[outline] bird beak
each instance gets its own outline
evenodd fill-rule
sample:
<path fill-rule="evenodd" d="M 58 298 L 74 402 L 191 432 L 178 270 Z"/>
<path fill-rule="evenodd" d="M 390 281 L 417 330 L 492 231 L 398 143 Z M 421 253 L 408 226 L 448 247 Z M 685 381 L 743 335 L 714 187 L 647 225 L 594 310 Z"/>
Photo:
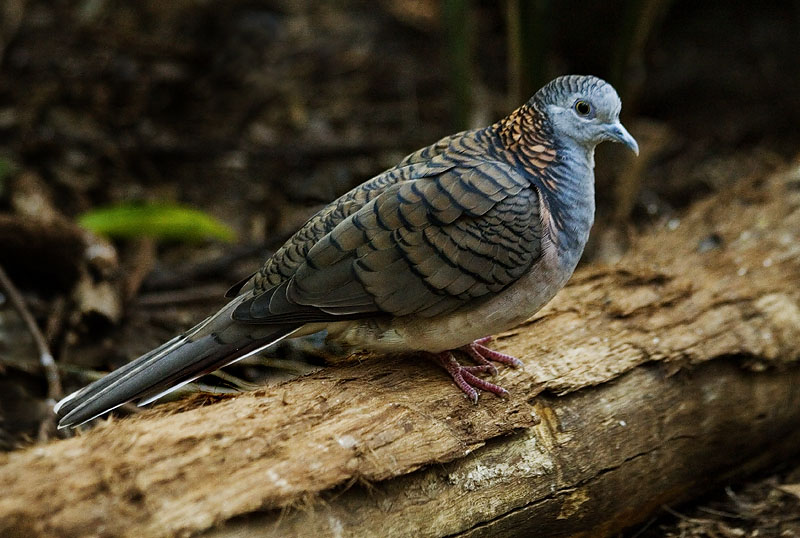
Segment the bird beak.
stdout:
<path fill-rule="evenodd" d="M 639 151 L 638 143 L 619 121 L 609 126 L 607 133 L 611 140 L 621 143 L 631 149 L 638 157 Z"/>

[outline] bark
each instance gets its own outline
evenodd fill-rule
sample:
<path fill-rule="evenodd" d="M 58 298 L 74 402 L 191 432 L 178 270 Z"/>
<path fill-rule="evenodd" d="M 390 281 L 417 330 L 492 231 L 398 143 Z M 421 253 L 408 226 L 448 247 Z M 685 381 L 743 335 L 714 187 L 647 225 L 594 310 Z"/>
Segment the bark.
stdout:
<path fill-rule="evenodd" d="M 13 453 L 0 459 L 0 535 L 76 536 L 85 534 L 135 536 L 209 535 L 426 536 L 605 535 L 645 519 L 661 504 L 686 499 L 715 484 L 779 460 L 796 451 L 800 435 L 800 350 L 800 241 L 800 169 L 794 167 L 770 177 L 744 181 L 737 188 L 694 206 L 677 226 L 663 226 L 640 239 L 618 266 L 583 268 L 551 304 L 529 322 L 499 337 L 497 348 L 525 359 L 524 370 L 503 369 L 497 380 L 512 393 L 507 400 L 486 396 L 473 406 L 452 385 L 444 373 L 420 357 L 367 359 L 358 364 L 344 364 L 273 387 L 228 398 L 199 397 L 157 408 L 130 419 L 109 422 L 75 438 Z"/>

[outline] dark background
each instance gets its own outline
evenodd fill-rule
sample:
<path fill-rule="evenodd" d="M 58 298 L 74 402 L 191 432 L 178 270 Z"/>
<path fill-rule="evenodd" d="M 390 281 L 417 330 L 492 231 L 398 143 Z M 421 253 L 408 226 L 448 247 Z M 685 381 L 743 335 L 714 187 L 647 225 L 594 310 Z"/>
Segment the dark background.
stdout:
<path fill-rule="evenodd" d="M 72 222 L 84 211 L 121 201 L 174 201 L 198 207 L 236 229 L 236 243 L 114 241 L 111 268 L 79 267 L 62 239 L 55 242 L 67 252 L 58 256 L 53 245 L 25 254 L 0 241 L 0 262 L 21 290 L 54 351 L 66 391 L 86 383 L 88 371 L 106 371 L 149 349 L 218 306 L 223 289 L 255 269 L 275 246 L 324 203 L 398 161 L 405 154 L 461 128 L 488 124 L 510 112 L 553 76 L 569 73 L 595 74 L 613 82 L 623 96 L 623 121 L 639 140 L 643 155 L 635 162 L 615 148 L 602 147 L 597 155 L 598 221 L 585 260 L 614 262 L 637 233 L 675 221 L 691 201 L 728 188 L 736 180 L 770 172 L 795 159 L 800 145 L 800 3 L 793 1 L 758 3 L 721 1 L 499 2 L 415 0 L 382 1 L 56 0 L 3 0 L 0 13 L 0 215 L 30 219 L 40 212 L 55 222 Z M 30 340 L 5 301 L 0 301 L 0 443 L 7 450 L 51 437 L 46 400 L 47 386 L 28 351 Z M 723 493 L 685 510 L 703 515 L 704 526 L 670 514 L 652 523 L 641 535 L 727 536 L 725 528 L 761 529 L 761 536 L 780 535 L 782 522 L 798 520 L 797 504 L 773 494 L 772 484 L 791 471 L 778 468 L 763 480 L 738 485 L 764 507 L 743 517 L 712 517 L 703 507 L 721 505 L 728 513 L 741 515 L 743 508 Z M 116 315 L 81 307 L 80 275 L 88 272 L 93 282 L 133 283 Z"/>

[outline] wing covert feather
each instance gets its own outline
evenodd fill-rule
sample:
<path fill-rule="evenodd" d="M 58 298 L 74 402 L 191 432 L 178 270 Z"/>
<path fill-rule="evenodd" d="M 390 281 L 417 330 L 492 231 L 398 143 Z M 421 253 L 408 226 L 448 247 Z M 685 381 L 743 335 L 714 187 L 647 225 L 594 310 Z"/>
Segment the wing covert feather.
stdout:
<path fill-rule="evenodd" d="M 317 320 L 327 312 L 332 320 L 342 315 L 354 316 L 376 314 L 431 316 L 454 310 L 468 301 L 498 292 L 519 278 L 541 254 L 542 229 L 539 196 L 535 188 L 512 166 L 499 162 L 467 160 L 445 166 L 439 163 L 408 166 L 423 166 L 425 170 L 406 170 L 406 179 L 384 185 L 375 196 L 362 195 L 364 202 L 357 210 L 350 206 L 321 213 L 306 226 L 330 229 L 315 241 L 285 254 L 295 256 L 304 250 L 304 259 L 287 279 L 244 302 L 234 315 L 236 319 L 252 322 L 273 322 L 286 314 L 287 304 L 296 304 L 299 316 L 302 311 Z"/>

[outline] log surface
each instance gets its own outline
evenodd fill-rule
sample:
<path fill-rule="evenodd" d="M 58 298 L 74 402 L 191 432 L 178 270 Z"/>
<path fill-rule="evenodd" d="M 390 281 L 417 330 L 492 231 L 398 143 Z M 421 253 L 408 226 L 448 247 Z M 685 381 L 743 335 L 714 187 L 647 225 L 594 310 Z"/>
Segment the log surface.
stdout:
<path fill-rule="evenodd" d="M 4 536 L 167 536 L 203 533 L 215 536 L 291 535 L 348 536 L 512 536 L 536 531 L 539 536 L 572 534 L 603 535 L 644 519 L 655 506 L 688 497 L 732 473 L 752 469 L 796 451 L 800 421 L 800 346 L 800 169 L 796 166 L 771 176 L 742 182 L 737 188 L 694 206 L 677 226 L 664 227 L 640 239 L 618 266 L 583 268 L 551 304 L 529 322 L 499 337 L 497 348 L 524 359 L 524 370 L 503 369 L 497 380 L 512 393 L 506 401 L 485 395 L 476 407 L 463 398 L 440 369 L 421 358 L 375 359 L 333 367 L 277 386 L 228 398 L 197 398 L 158 407 L 134 418 L 108 422 L 82 436 L 0 456 L 0 534 Z"/>

